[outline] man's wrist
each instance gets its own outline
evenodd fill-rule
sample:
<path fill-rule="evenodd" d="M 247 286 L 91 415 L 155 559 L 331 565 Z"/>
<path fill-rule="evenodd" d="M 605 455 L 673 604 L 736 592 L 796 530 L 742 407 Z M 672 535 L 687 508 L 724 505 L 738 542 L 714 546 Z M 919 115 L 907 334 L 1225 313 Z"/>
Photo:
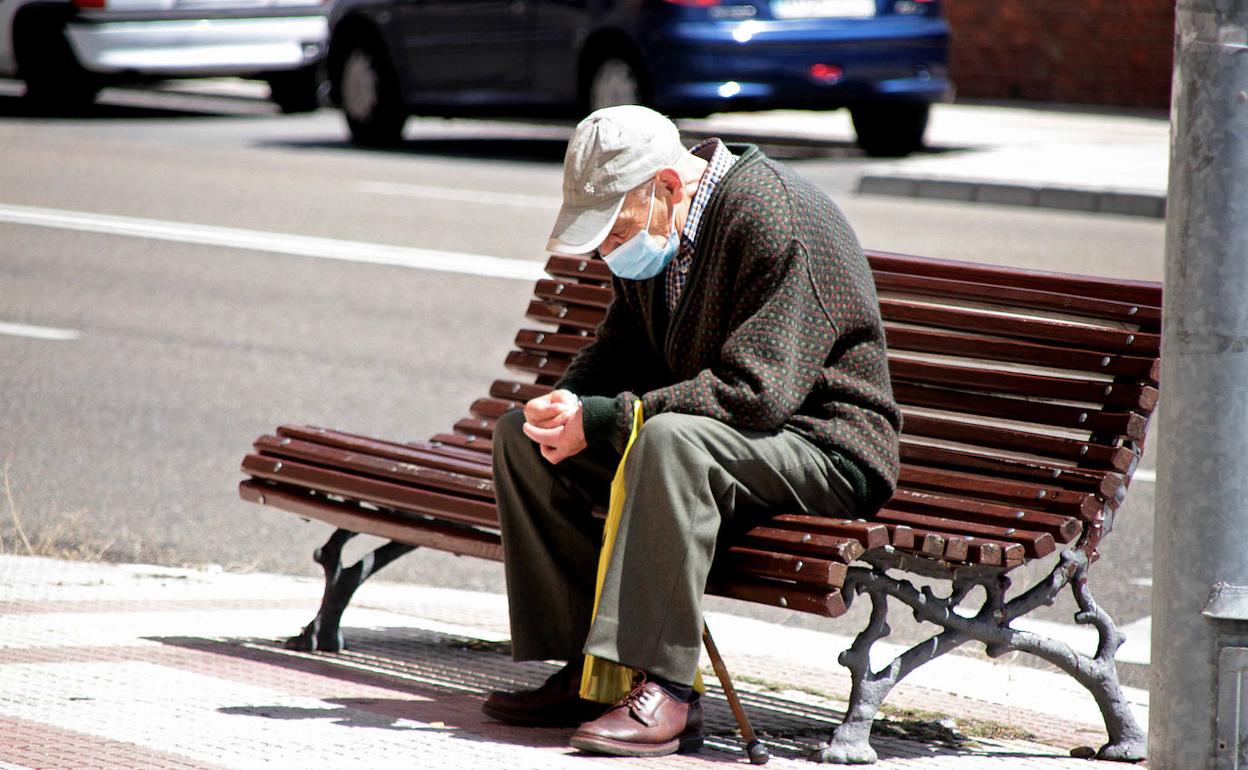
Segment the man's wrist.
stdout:
<path fill-rule="evenodd" d="M 620 403 L 619 397 L 594 396 L 584 396 L 579 398 L 585 439 L 588 445 L 613 444 L 617 428 Z"/>

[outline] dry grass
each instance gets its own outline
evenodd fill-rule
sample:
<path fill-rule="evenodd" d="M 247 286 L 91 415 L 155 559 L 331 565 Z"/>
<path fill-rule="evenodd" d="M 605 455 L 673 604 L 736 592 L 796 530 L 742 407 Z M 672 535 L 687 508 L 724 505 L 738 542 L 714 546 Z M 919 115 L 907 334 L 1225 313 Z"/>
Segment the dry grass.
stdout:
<path fill-rule="evenodd" d="M 84 536 L 86 511 L 60 512 L 43 517 L 46 522 L 30 535 L 27 531 L 21 508 L 13 491 L 10 469 L 12 461 L 6 460 L 0 475 L 7 515 L 0 519 L 6 526 L 0 529 L 0 554 L 11 554 L 48 557 L 80 561 L 101 561 L 116 542 L 111 539 L 106 541 Z"/>

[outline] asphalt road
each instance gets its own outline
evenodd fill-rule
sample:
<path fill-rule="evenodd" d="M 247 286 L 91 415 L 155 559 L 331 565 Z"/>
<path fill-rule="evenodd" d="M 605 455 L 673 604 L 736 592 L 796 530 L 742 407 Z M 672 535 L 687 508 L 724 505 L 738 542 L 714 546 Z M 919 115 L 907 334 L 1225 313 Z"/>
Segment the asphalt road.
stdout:
<path fill-rule="evenodd" d="M 477 255 L 529 262 L 537 270 L 560 193 L 560 164 L 567 126 L 413 119 L 405 145 L 389 153 L 351 148 L 336 112 L 280 117 L 263 101 L 109 91 L 102 105 L 83 115 L 50 118 L 26 114 L 13 85 L 0 83 L 0 330 L 0 522 L 4 551 L 315 574 L 309 555 L 329 530 L 237 500 L 238 464 L 253 438 L 283 422 L 313 423 L 398 439 L 419 439 L 448 428 L 497 375 L 528 298 L 532 280 L 455 272 Z M 1155 220 L 854 195 L 851 191 L 865 160 L 845 141 L 831 141 L 823 151 L 775 149 L 835 197 L 869 248 L 1153 280 L 1161 276 L 1164 224 Z M 1100 601 L 1124 624 L 1149 615 L 1153 486 L 1142 480 L 1135 487 L 1097 571 Z M 504 586 L 498 565 L 418 551 L 387 569 L 386 578 L 496 591 Z M 450 272 L 366 261 L 380 246 L 393 247 L 407 258 L 438 249 Z M 330 246 L 364 254 L 360 261 L 314 258 L 307 236 L 349 243 Z M 801 624 L 808 620 L 755 605 L 731 605 L 745 613 Z M 858 607 L 839 633 L 856 631 L 864 607 Z M 1045 614 L 1068 619 L 1068 601 Z"/>

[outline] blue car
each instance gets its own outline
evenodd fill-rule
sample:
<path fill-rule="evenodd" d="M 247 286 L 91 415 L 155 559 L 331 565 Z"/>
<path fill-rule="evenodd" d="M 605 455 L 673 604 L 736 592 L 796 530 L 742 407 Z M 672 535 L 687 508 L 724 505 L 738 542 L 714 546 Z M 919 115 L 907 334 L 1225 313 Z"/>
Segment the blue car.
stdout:
<path fill-rule="evenodd" d="M 332 99 L 342 107 L 354 141 L 370 146 L 398 142 L 407 115 L 581 115 L 596 108 L 627 103 L 645 104 L 676 118 L 733 110 L 849 108 L 861 147 L 872 155 L 902 155 L 921 147 L 931 104 L 953 95 L 947 67 L 949 29 L 936 0 L 471 0 L 337 0 L 330 12 L 329 70 Z"/>

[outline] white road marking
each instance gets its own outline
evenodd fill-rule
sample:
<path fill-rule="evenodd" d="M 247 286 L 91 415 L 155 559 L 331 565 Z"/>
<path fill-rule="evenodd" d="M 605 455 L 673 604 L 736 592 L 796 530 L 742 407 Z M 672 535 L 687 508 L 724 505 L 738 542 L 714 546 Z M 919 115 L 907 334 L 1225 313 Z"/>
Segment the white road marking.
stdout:
<path fill-rule="evenodd" d="M 420 249 L 310 236 L 108 215 L 55 209 L 0 204 L 0 222 L 231 248 L 324 259 L 385 265 L 444 272 L 532 281 L 545 276 L 541 263 L 460 252 Z"/>
<path fill-rule="evenodd" d="M 47 340 L 62 341 L 75 340 L 81 338 L 81 333 L 74 330 L 13 323 L 0 322 L 0 335 L 16 336 Z"/>
<path fill-rule="evenodd" d="M 563 202 L 560 198 L 505 193 L 413 184 L 364 181 L 352 185 L 356 191 L 375 194 L 448 200 L 461 202 L 545 209 L 555 213 Z"/>

